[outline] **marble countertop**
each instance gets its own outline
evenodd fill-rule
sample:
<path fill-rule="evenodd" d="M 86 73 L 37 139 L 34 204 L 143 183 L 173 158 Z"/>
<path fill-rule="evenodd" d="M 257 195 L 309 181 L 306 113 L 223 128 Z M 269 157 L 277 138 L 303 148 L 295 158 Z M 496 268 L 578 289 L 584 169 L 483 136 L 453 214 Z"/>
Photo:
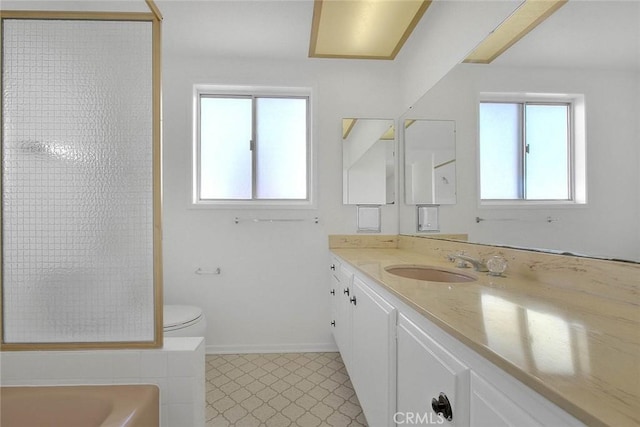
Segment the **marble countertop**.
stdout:
<path fill-rule="evenodd" d="M 640 313 L 637 289 L 629 294 L 627 301 L 593 294 L 576 289 L 537 282 L 529 277 L 506 273 L 505 277 L 494 277 L 468 269 L 460 270 L 442 257 L 431 256 L 405 249 L 354 249 L 332 248 L 332 252 L 378 283 L 433 322 L 480 354 L 588 425 L 609 425 L 613 426 L 640 425 Z M 398 264 L 426 264 L 475 276 L 478 281 L 452 284 L 420 281 L 396 276 L 385 271 L 385 267 Z"/>

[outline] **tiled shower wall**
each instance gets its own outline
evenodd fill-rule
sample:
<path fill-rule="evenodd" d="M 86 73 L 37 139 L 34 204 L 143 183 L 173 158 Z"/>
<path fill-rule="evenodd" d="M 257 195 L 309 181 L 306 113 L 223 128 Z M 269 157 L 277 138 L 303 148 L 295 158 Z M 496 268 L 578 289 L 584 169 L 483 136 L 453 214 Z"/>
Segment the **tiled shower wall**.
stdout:
<path fill-rule="evenodd" d="M 164 347 L 160 349 L 136 350 L 51 351 L 23 352 L 4 351 L 0 353 L 0 386 L 37 385 L 47 385 L 157 384 L 160 390 L 161 427 L 200 427 L 204 426 L 205 396 L 205 356 L 203 339 L 199 337 L 170 337 L 165 339 Z"/>
<path fill-rule="evenodd" d="M 2 166 L 3 306 L 5 343 L 55 342 L 150 341 L 154 338 L 153 295 L 152 129 L 152 43 L 150 22 L 36 20 L 4 19 L 3 24 L 3 128 Z"/>

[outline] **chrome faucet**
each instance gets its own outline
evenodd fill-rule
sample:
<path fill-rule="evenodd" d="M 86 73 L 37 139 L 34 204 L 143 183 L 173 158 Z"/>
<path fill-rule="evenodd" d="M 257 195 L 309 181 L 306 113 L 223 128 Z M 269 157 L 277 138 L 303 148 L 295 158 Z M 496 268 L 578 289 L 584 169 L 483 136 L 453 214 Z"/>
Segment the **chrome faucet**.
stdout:
<path fill-rule="evenodd" d="M 474 266 L 475 271 L 481 272 L 485 272 L 489 271 L 484 260 L 479 260 L 463 254 L 454 254 L 449 256 L 450 261 L 461 260 L 456 266 L 462 268 L 467 268 L 466 262 Z"/>

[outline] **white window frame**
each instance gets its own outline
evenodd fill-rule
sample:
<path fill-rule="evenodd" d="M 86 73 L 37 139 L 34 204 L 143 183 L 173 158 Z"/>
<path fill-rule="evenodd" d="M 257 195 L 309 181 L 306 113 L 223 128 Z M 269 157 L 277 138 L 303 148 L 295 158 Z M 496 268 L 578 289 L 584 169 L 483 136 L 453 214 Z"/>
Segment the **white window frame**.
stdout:
<path fill-rule="evenodd" d="M 306 87 L 236 86 L 197 84 L 193 86 L 193 130 L 191 200 L 191 208 L 208 208 L 253 209 L 257 208 L 274 209 L 316 209 L 315 194 L 315 160 L 313 138 L 313 125 L 312 116 L 313 105 L 312 88 Z M 200 192 L 200 100 L 202 96 L 228 96 L 259 97 L 307 98 L 307 180 L 306 184 L 307 192 L 307 199 L 245 199 L 241 200 L 227 199 L 200 199 Z"/>
<path fill-rule="evenodd" d="M 587 204 L 586 169 L 586 140 L 585 99 L 583 94 L 535 93 L 480 93 L 476 104 L 477 132 L 476 154 L 478 207 L 501 208 L 531 208 L 568 207 L 572 206 L 581 207 Z M 480 131 L 479 110 L 482 102 L 493 102 L 535 104 L 569 104 L 570 115 L 569 134 L 569 184 L 570 200 L 538 200 L 516 199 L 481 199 Z"/>

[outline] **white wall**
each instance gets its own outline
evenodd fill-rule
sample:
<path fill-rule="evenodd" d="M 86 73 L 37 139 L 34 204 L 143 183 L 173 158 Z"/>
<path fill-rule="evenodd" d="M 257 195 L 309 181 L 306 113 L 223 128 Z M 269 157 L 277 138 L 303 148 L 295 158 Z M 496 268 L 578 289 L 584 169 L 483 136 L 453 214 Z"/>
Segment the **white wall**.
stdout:
<path fill-rule="evenodd" d="M 637 89 L 640 76 L 633 72 L 502 68 L 478 65 L 459 65 L 434 87 L 412 109 L 410 118 L 449 119 L 456 120 L 456 134 L 458 202 L 455 206 L 441 206 L 440 226 L 442 232 L 467 232 L 473 241 L 562 250 L 598 256 L 608 256 L 640 260 L 639 219 L 640 215 L 639 190 L 639 171 L 638 118 L 640 114 Z M 584 94 L 586 106 L 587 184 L 588 205 L 566 208 L 538 208 L 514 209 L 478 207 L 477 160 L 477 105 L 479 92 L 523 92 Z M 401 206 L 401 232 L 408 233 L 415 231 L 414 208 Z M 475 216 L 490 218 L 522 218 L 526 221 L 475 222 Z M 559 220 L 550 224 L 544 221 L 548 215 Z"/>
<path fill-rule="evenodd" d="M 395 118 L 399 114 L 397 65 L 393 62 L 324 60 L 284 61 L 234 60 L 201 57 L 195 58 L 166 53 L 163 59 L 164 229 L 164 284 L 165 302 L 194 304 L 203 307 L 208 320 L 207 351 L 287 351 L 335 349 L 328 325 L 328 298 L 329 266 L 327 234 L 356 233 L 356 207 L 342 205 L 342 158 L 341 121 L 342 117 Z M 193 84 L 212 84 L 306 86 L 313 87 L 313 140 L 316 158 L 316 210 L 262 210 L 194 209 L 190 208 L 191 176 Z M 241 218 L 320 218 L 319 225 L 312 222 L 275 223 L 233 222 L 236 216 Z M 383 207 L 383 233 L 397 234 L 397 205 Z M 193 273 L 199 267 L 206 271 L 221 267 L 222 275 L 197 275 Z"/>

